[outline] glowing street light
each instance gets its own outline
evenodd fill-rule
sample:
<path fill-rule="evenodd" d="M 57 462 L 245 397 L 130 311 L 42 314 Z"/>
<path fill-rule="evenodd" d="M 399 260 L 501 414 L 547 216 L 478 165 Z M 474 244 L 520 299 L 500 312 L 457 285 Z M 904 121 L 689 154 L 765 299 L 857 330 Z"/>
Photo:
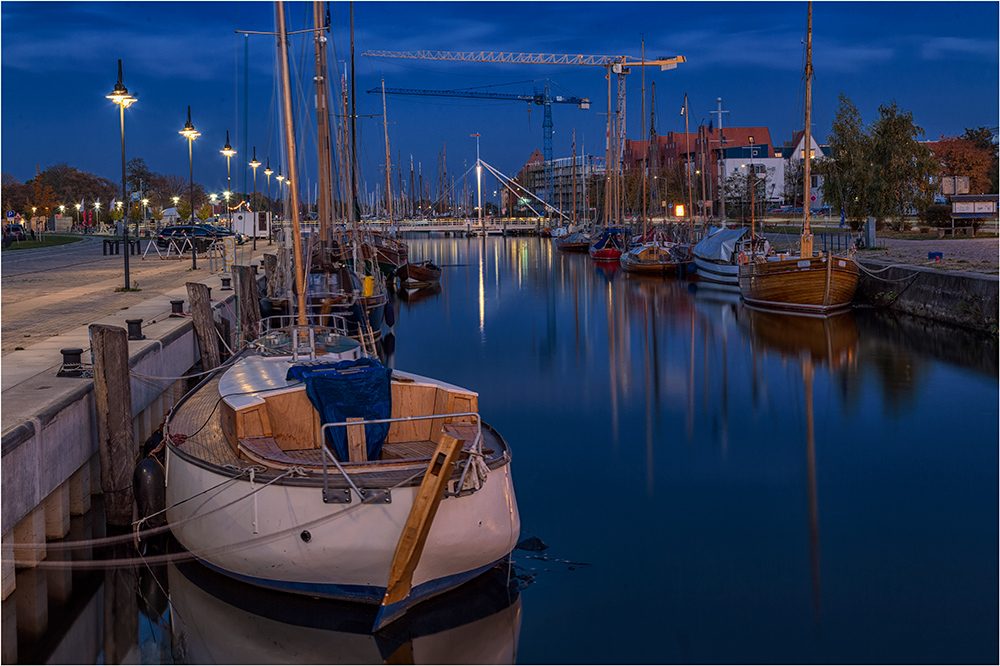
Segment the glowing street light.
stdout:
<path fill-rule="evenodd" d="M 255 151 L 255 145 L 253 151 L 253 158 L 249 165 L 253 170 L 253 195 L 250 202 L 254 202 L 256 195 L 256 169 L 262 164 L 256 160 Z M 256 240 L 259 224 L 257 221 L 257 213 L 254 213 L 253 222 L 254 229 L 253 238 L 253 250 L 256 251 Z M 250 212 L 254 212 L 251 209 Z"/>
<path fill-rule="evenodd" d="M 122 172 L 122 201 L 127 200 L 126 166 L 125 149 L 125 137 L 124 110 L 137 100 L 134 96 L 130 95 L 123 83 L 121 58 L 118 62 L 118 79 L 112 92 L 105 96 L 119 106 L 120 115 L 121 150 Z M 129 250 L 128 227 L 127 219 L 123 216 L 123 239 L 125 247 L 123 254 L 124 258 L 125 288 L 126 292 L 130 289 L 129 268 Z"/>
<path fill-rule="evenodd" d="M 189 185 L 191 212 L 191 222 L 193 225 L 194 215 L 194 201 L 193 178 L 193 162 L 192 143 L 194 139 L 201 135 L 196 131 L 191 121 L 190 104 L 188 107 L 188 119 L 183 129 L 179 132 L 188 139 L 189 149 L 190 184 Z M 195 243 L 196 238 L 192 238 L 192 269 L 197 269 L 197 255 Z"/>
<path fill-rule="evenodd" d="M 226 139 L 226 143 L 224 147 L 220 152 L 226 156 L 227 160 L 227 190 L 224 194 L 229 210 L 229 227 L 232 231 L 232 212 L 229 206 L 229 198 L 231 189 L 230 164 L 231 157 L 235 155 L 236 151 L 231 146 L 229 140 L 229 133 L 227 129 Z"/>
<path fill-rule="evenodd" d="M 75 204 L 75 206 L 77 210 L 77 223 L 79 226 L 80 222 L 80 216 L 81 212 L 82 204 Z"/>

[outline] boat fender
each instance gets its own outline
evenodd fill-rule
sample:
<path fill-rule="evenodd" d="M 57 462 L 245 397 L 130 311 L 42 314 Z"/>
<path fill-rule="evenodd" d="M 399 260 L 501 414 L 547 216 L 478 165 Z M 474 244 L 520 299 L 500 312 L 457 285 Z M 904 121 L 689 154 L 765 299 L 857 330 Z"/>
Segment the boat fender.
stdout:
<path fill-rule="evenodd" d="M 747 263 L 746 258 L 747 260 L 746 253 L 742 251 L 738 253 L 738 264 L 741 265 Z"/>
<path fill-rule="evenodd" d="M 391 300 L 386 303 L 384 311 L 384 319 L 386 324 L 391 328 L 393 327 L 395 322 L 394 309 L 392 301 Z"/>
<path fill-rule="evenodd" d="M 152 457 L 145 457 L 136 467 L 133 474 L 133 489 L 139 518 L 143 519 L 153 516 L 148 522 L 148 527 L 160 527 L 166 522 L 165 514 L 161 513 L 165 507 L 165 478 L 163 466 Z"/>

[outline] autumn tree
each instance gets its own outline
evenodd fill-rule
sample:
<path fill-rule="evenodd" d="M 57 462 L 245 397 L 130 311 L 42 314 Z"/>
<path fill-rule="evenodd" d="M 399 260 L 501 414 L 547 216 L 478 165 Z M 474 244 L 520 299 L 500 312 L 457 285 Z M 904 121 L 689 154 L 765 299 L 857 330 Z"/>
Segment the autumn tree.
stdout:
<path fill-rule="evenodd" d="M 996 151 L 994 146 L 992 150 L 980 145 L 975 140 L 965 137 L 955 137 L 943 136 L 940 140 L 934 144 L 933 154 L 941 164 L 941 175 L 945 177 L 964 176 L 969 178 L 969 192 L 977 194 L 986 193 L 996 193 Z"/>

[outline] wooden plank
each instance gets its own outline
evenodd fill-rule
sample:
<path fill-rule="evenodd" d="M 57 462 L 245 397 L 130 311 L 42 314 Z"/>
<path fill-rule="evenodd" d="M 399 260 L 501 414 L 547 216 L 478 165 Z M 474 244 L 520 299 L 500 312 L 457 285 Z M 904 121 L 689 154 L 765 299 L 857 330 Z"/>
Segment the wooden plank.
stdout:
<path fill-rule="evenodd" d="M 221 362 L 215 324 L 211 311 L 211 291 L 209 287 L 201 283 L 189 282 L 186 285 L 193 323 L 198 341 L 202 365 L 205 371 L 212 370 L 219 366 Z"/>
<path fill-rule="evenodd" d="M 352 426 L 346 426 L 348 448 L 349 462 L 363 462 L 367 461 L 367 451 L 366 444 L 365 429 L 363 425 L 356 425 Z M 347 417 L 346 420 L 348 422 L 365 420 L 361 417 Z"/>
<path fill-rule="evenodd" d="M 106 521 L 117 526 L 129 526 L 132 520 L 133 506 L 132 478 L 136 455 L 133 426 L 127 333 L 123 328 L 92 323 L 89 328 L 94 356 L 94 391 L 101 465 L 101 484 L 105 497 Z"/>
<path fill-rule="evenodd" d="M 405 604 L 401 604 L 409 595 L 412 585 L 412 577 L 424 548 L 430 529 L 464 441 L 443 433 L 439 441 L 415 498 L 406 523 L 400 536 L 390 570 L 387 589 L 374 627 L 376 631 L 405 611 Z"/>

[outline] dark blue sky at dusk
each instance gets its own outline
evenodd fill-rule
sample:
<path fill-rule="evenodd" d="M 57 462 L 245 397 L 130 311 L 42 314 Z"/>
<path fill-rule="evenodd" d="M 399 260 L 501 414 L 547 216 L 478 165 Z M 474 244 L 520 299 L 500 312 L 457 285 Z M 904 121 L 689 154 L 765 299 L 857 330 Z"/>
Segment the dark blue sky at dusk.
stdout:
<path fill-rule="evenodd" d="M 104 97 L 115 86 L 118 58 L 123 60 L 124 83 L 139 101 L 126 111 L 126 157 L 143 157 L 152 171 L 188 176 L 187 142 L 180 134 L 190 104 L 193 123 L 202 136 L 194 142 L 194 178 L 211 192 L 226 189 L 226 159 L 220 153 L 228 129 L 233 147 L 233 188 L 242 189 L 242 173 L 255 145 L 258 160 L 280 167 L 275 38 L 237 34 L 236 30 L 275 31 L 274 4 L 266 2 L 5 2 L 0 3 L 1 170 L 22 181 L 60 161 L 117 181 L 121 178 L 118 107 Z M 640 56 L 643 38 L 647 57 L 684 55 L 688 62 L 671 71 L 646 68 L 647 119 L 651 111 L 648 95 L 655 80 L 657 132 L 684 131 L 683 98 L 688 94 L 691 128 L 713 119 L 717 98 L 722 97 L 726 126 L 764 126 L 778 145 L 801 129 L 806 2 L 356 2 L 355 37 L 360 171 L 369 188 L 380 182 L 384 153 L 381 96 L 364 93 L 385 79 L 386 86 L 433 89 L 475 88 L 527 94 L 548 79 L 554 92 L 591 98 L 591 110 L 553 104 L 554 157 L 569 157 L 574 129 L 578 151 L 603 156 L 608 87 L 601 66 L 516 65 L 361 57 L 366 50 L 495 51 Z M 815 2 L 814 7 L 814 133 L 825 141 L 842 92 L 851 98 L 867 124 L 875 120 L 879 105 L 895 100 L 932 139 L 962 133 L 966 127 L 999 125 L 998 2 Z M 475 132 L 484 161 L 513 176 L 542 141 L 542 107 L 515 102 L 388 96 L 392 161 L 402 160 L 407 181 L 411 154 L 436 189 L 439 153 L 445 143 L 448 173 L 459 176 L 476 160 Z M 331 57 L 344 72 L 349 55 L 349 3 L 331 3 Z M 642 78 L 636 67 L 627 79 L 627 135 L 639 140 Z M 293 77 L 311 84 L 313 61 L 311 37 L 292 37 Z M 290 31 L 312 26 L 312 3 L 286 3 Z M 313 143 L 315 120 L 297 127 L 300 142 Z M 304 179 L 316 180 L 315 162 L 306 152 Z M 296 99 L 298 109 L 313 101 L 309 90 Z"/>

